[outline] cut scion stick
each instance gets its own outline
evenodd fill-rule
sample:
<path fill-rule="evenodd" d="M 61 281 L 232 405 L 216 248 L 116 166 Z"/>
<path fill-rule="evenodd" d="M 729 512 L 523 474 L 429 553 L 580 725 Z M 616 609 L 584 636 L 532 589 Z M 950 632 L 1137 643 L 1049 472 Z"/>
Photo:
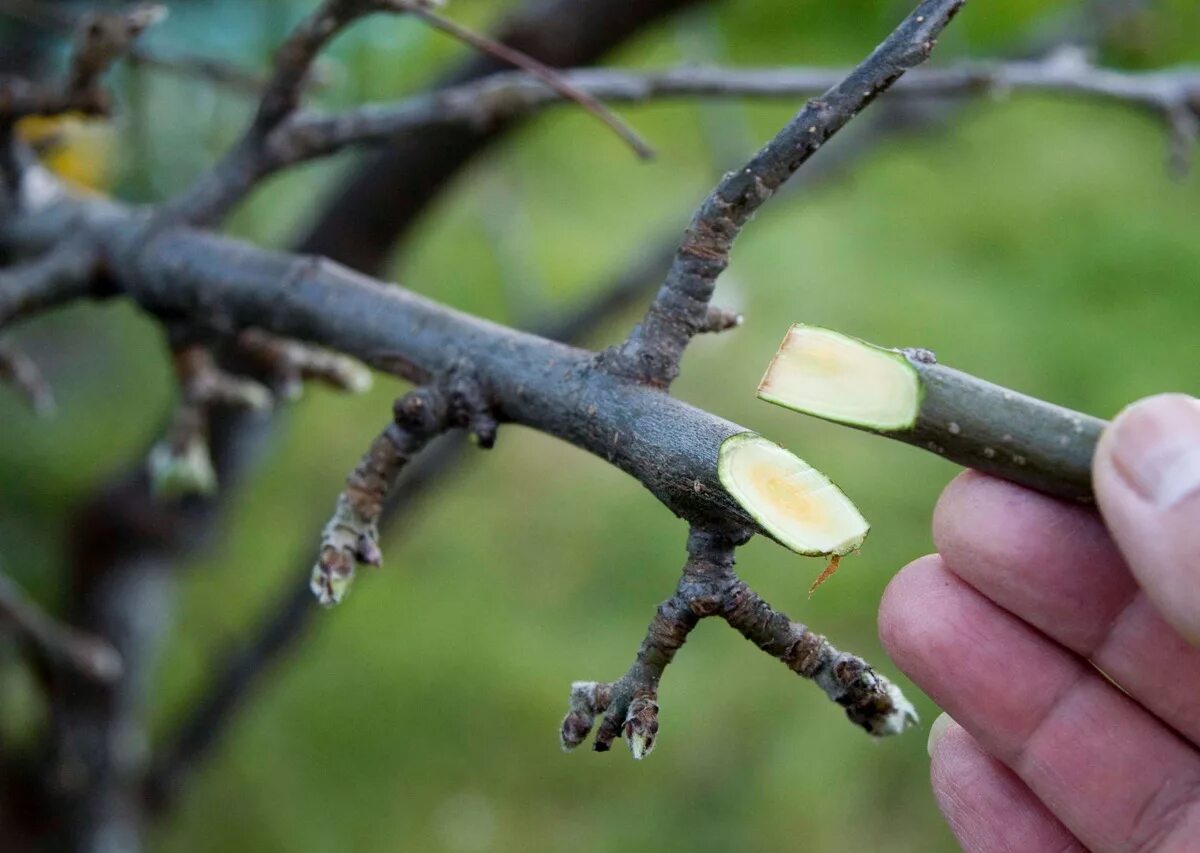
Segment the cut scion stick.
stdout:
<path fill-rule="evenodd" d="M 880 348 L 827 329 L 797 324 L 791 327 L 758 388 L 759 398 L 793 410 L 842 423 L 878 430 L 892 430 L 913 427 L 920 407 L 921 387 L 917 373 L 902 353 Z"/>
<path fill-rule="evenodd" d="M 802 460 L 778 445 L 754 433 L 747 432 L 734 435 L 724 441 L 720 449 L 718 470 L 720 479 L 725 488 L 752 517 L 777 541 L 798 553 L 809 556 L 833 555 L 839 557 L 860 547 L 869 530 L 869 525 L 851 501 L 829 479 Z"/>
<path fill-rule="evenodd" d="M 1092 501 L 1091 460 L 1105 421 L 1029 397 L 941 365 L 927 350 L 888 350 L 827 329 L 796 324 L 789 331 L 758 389 L 760 398 L 793 410 L 877 433 L 917 446 L 964 466 L 980 470 L 1057 497 L 1086 502 Z"/>

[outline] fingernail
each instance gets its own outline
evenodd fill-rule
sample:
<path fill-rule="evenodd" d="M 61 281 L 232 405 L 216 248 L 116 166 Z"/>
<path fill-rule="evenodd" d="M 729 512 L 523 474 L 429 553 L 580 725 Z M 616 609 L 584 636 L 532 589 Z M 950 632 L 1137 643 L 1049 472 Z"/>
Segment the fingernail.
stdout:
<path fill-rule="evenodd" d="M 1123 480 L 1143 499 L 1163 509 L 1169 509 L 1200 490 L 1200 401 L 1180 393 L 1149 398 L 1134 404 L 1120 414 L 1112 425 L 1111 450 L 1114 467 Z"/>
<path fill-rule="evenodd" d="M 949 729 L 955 722 L 949 715 L 943 712 L 932 723 L 930 729 L 927 742 L 927 752 L 930 758 L 932 758 L 938 743 Z"/>

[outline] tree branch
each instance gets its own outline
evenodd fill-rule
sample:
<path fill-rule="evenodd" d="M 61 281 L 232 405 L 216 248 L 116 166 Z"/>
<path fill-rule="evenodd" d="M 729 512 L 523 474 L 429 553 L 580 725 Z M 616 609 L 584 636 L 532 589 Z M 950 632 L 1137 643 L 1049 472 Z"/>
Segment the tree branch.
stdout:
<path fill-rule="evenodd" d="M 200 690 L 185 717 L 165 740 L 145 780 L 146 798 L 157 813 L 168 811 L 186 780 L 231 723 L 236 712 L 251 691 L 305 633 L 319 610 L 306 585 L 298 582 L 299 577 L 311 577 L 312 559 L 306 547 L 295 572 L 290 572 L 276 598 L 262 610 L 261 618 Z M 657 251 L 635 259 L 629 268 L 565 315 L 540 323 L 537 332 L 554 341 L 575 342 L 643 296 L 667 268 L 674 250 L 674 240 Z M 398 483 L 385 500 L 377 525 L 382 535 L 433 487 L 445 479 L 464 459 L 468 445 L 459 433 L 450 433 L 431 443 L 404 470 Z"/>
<path fill-rule="evenodd" d="M 338 499 L 335 512 L 323 531 L 320 554 L 312 573 L 310 588 L 324 607 L 340 603 L 354 577 L 356 563 L 380 567 L 383 559 L 378 542 L 378 523 L 389 493 L 407 464 L 431 439 L 454 427 L 467 428 L 482 447 L 492 447 L 497 427 L 483 388 L 473 374 L 460 367 L 449 374 L 442 382 L 412 391 L 396 402 L 393 420 L 374 441 L 347 480 L 347 486 Z"/>
<path fill-rule="evenodd" d="M 597 716 L 603 716 L 594 740 L 595 751 L 608 751 L 614 738 L 623 733 L 636 760 L 653 750 L 659 729 L 657 695 L 662 674 L 700 620 L 716 614 L 747 639 L 805 679 L 813 680 L 832 700 L 844 708 L 848 718 L 874 736 L 896 735 L 918 722 L 915 711 L 897 688 L 858 657 L 838 651 L 824 638 L 772 608 L 733 572 L 735 547 L 745 540 L 741 535 L 692 528 L 688 542 L 689 557 L 674 595 L 659 606 L 631 668 L 614 683 L 576 682 L 572 685 L 568 712 L 559 732 L 564 749 L 572 749 L 584 742 Z"/>
<path fill-rule="evenodd" d="M 473 126 L 433 127 L 390 138 L 385 149 L 363 162 L 340 188 L 299 243 L 301 251 L 333 258 L 363 272 L 378 274 L 394 248 L 435 197 L 452 182 L 453 177 L 477 155 L 517 126 L 515 121 L 507 121 L 484 128 Z M 699 0 L 527 0 L 504 19 L 492 38 L 551 67 L 566 68 L 592 64 L 616 46 L 679 10 L 699 5 Z M 454 87 L 504 70 L 506 66 L 490 56 L 470 55 L 442 76 L 435 88 Z"/>
<path fill-rule="evenodd" d="M 310 66 L 333 37 L 355 19 L 374 12 L 409 13 L 474 48 L 530 72 L 559 96 L 579 103 L 624 138 L 641 156 L 649 156 L 650 149 L 628 128 L 595 99 L 564 81 L 556 72 L 531 57 L 470 30 L 431 11 L 440 0 L 324 0 L 315 11 L 297 26 L 277 53 L 275 72 L 265 91 L 254 121 L 243 137 L 214 168 L 202 176 L 178 198 L 162 207 L 160 219 L 206 225 L 218 221 L 249 192 L 260 179 L 288 164 L 280 160 L 276 133 L 296 111 Z"/>
<path fill-rule="evenodd" d="M 134 41 L 126 51 L 130 63 L 181 76 L 195 78 L 242 93 L 259 94 L 265 85 L 265 80 L 253 72 L 222 61 L 172 50 L 168 56 Z M 73 34 L 80 26 L 80 17 L 73 12 L 36 0 L 0 0 L 0 13 L 40 28 L 59 33 Z"/>
<path fill-rule="evenodd" d="M 419 95 L 396 104 L 368 105 L 337 114 L 299 114 L 273 137 L 275 168 L 334 153 L 348 146 L 384 142 L 400 133 L 434 127 L 474 126 L 487 127 L 562 103 L 562 95 L 524 74 L 512 72 L 493 75 L 479 82 Z M 1153 72 L 1127 72 L 1093 66 L 1072 48 L 1031 62 L 964 62 L 941 68 L 915 69 L 894 84 L 890 97 L 944 98 L 1016 93 L 1032 93 L 1096 98 L 1143 107 L 1165 117 L 1174 111 L 1200 112 L 1200 72 L 1185 68 Z M 611 102 L 644 103 L 663 99 L 701 97 L 711 98 L 742 97 L 787 99 L 824 92 L 848 75 L 845 69 L 809 68 L 749 69 L 688 67 L 641 73 L 616 69 L 575 70 L 561 74 L 564 80 L 592 97 Z"/>
<path fill-rule="evenodd" d="M 80 19 L 68 74 L 62 86 L 37 85 L 18 78 L 0 79 L 0 122 L 10 123 L 28 115 L 52 115 L 75 111 L 90 115 L 106 115 L 110 109 L 110 99 L 99 83 L 101 79 L 115 61 L 128 52 L 135 39 L 147 28 L 162 20 L 166 13 L 163 6 L 142 4 L 120 13 L 86 15 Z"/>
<path fill-rule="evenodd" d="M 1091 461 L 1105 421 L 1021 394 L 937 363 L 932 353 L 922 349 L 889 350 L 819 327 L 796 325 L 790 330 L 759 388 L 760 398 L 794 410 L 905 442 L 967 467 L 974 468 L 1057 497 L 1086 502 L 1092 502 Z"/>
<path fill-rule="evenodd" d="M 110 683 L 121 677 L 122 671 L 121 657 L 111 645 L 98 637 L 91 636 L 56 621 L 27 599 L 19 588 L 6 575 L 0 574 L 0 623 L 13 632 L 43 676 L 51 679 L 62 672 L 100 683 Z"/>
<path fill-rule="evenodd" d="M 35 361 L 21 350 L 0 338 L 0 385 L 9 385 L 23 397 L 36 415 L 46 417 L 53 415 L 57 407 L 52 388 L 39 369 Z"/>
<path fill-rule="evenodd" d="M 85 240 L 66 239 L 51 246 L 32 261 L 0 270 L 0 329 L 15 321 L 85 297 L 104 295 L 99 274 L 101 270 L 100 257 L 97 250 Z"/>
<path fill-rule="evenodd" d="M 905 72 L 929 58 L 937 36 L 963 5 L 964 0 L 924 0 L 875 51 L 847 76 L 818 99 L 809 102 L 745 167 L 727 174 L 696 212 L 664 283 L 641 324 L 636 327 L 625 344 L 605 356 L 607 367 L 642 382 L 667 388 L 678 373 L 680 360 L 690 339 L 705 326 L 708 304 L 718 277 L 728 264 L 730 249 L 745 223 L 821 146 Z"/>

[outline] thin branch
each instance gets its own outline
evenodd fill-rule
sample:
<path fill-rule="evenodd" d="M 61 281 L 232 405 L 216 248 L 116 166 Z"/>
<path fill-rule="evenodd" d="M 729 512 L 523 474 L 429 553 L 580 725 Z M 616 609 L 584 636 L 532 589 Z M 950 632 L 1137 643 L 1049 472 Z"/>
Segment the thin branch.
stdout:
<path fill-rule="evenodd" d="M 136 42 L 128 46 L 127 55 L 131 63 L 180 76 L 198 79 L 242 93 L 259 94 L 266 82 L 259 74 L 220 60 L 172 50 L 169 55 L 160 53 Z M 72 34 L 78 29 L 80 17 L 75 13 L 56 5 L 34 0 L 0 0 L 0 14 L 22 21 L 33 26 L 59 33 Z"/>
<path fill-rule="evenodd" d="M 122 676 L 122 659 L 113 647 L 102 639 L 88 635 L 56 621 L 27 599 L 19 588 L 5 574 L 0 574 L 0 624 L 12 631 L 25 648 L 39 669 L 52 679 L 56 673 L 65 672 L 99 683 L 111 683 Z"/>
<path fill-rule="evenodd" d="M 648 159 L 654 156 L 653 149 L 630 128 L 590 94 L 574 86 L 559 73 L 533 58 L 500 42 L 473 31 L 432 11 L 417 0 L 406 4 L 412 12 L 433 27 L 483 53 L 501 60 L 530 74 L 562 98 L 575 102 L 606 125 L 621 137 L 640 158 Z"/>
<path fill-rule="evenodd" d="M 379 544 L 378 524 L 388 495 L 409 461 L 435 437 L 454 427 L 466 428 L 482 447 L 490 448 L 495 441 L 497 425 L 483 388 L 471 373 L 460 367 L 441 383 L 416 389 L 396 401 L 393 420 L 374 441 L 348 478 L 346 488 L 339 496 L 335 512 L 323 531 L 319 558 L 313 569 L 310 587 L 322 605 L 328 607 L 340 602 L 354 578 L 356 564 L 381 567 L 383 557 Z"/>
<path fill-rule="evenodd" d="M 99 254 L 95 247 L 83 240 L 68 239 L 59 243 L 40 256 L 26 263 L 0 270 L 0 329 L 11 323 L 81 298 L 105 295 L 99 278 L 100 266 Z"/>
<path fill-rule="evenodd" d="M 185 221 L 194 224 L 210 224 L 220 219 L 265 176 L 296 160 L 281 160 L 281 145 L 286 150 L 289 140 L 278 141 L 276 130 L 286 127 L 299 106 L 301 95 L 312 64 L 333 36 L 359 17 L 375 12 L 409 13 L 480 51 L 528 71 L 559 96 L 576 102 L 614 129 L 644 157 L 651 151 L 635 134 L 592 97 L 566 83 L 558 73 L 529 56 L 433 13 L 434 0 L 324 0 L 311 15 L 299 24 L 276 54 L 275 72 L 264 93 L 255 119 L 241 140 L 233 146 L 219 162 L 176 199 L 164 206 L 159 215 L 160 222 Z"/>
<path fill-rule="evenodd" d="M 372 376 L 369 370 L 358 361 L 333 352 L 296 341 L 277 337 L 256 329 L 248 329 L 238 335 L 234 343 L 237 356 L 246 362 L 254 373 L 270 377 L 270 383 L 284 399 L 295 400 L 302 395 L 305 382 L 316 382 L 337 390 L 352 393 L 364 393 L 372 387 Z"/>
<path fill-rule="evenodd" d="M 0 79 L 0 121 L 10 123 L 28 115 L 53 115 L 69 112 L 80 112 L 86 115 L 106 115 L 111 107 L 109 96 L 100 84 L 101 78 L 118 59 L 127 53 L 137 38 L 149 27 L 162 20 L 166 14 L 165 7 L 148 4 L 141 4 L 123 12 L 85 15 L 79 21 L 68 73 L 63 85 L 34 84 L 18 78 Z"/>
<path fill-rule="evenodd" d="M 337 114 L 300 113 L 271 140 L 281 166 L 326 155 L 351 145 L 381 142 L 398 134 L 428 127 L 468 125 L 485 127 L 563 103 L 560 94 L 521 72 L 497 74 L 478 82 L 421 95 L 394 104 L 368 105 Z M 1164 116 L 1172 110 L 1200 111 L 1200 70 L 1183 68 L 1152 72 L 1129 72 L 1093 66 L 1074 49 L 1054 53 L 1041 60 L 1016 62 L 968 61 L 941 68 L 913 69 L 894 85 L 889 97 L 945 98 L 1022 93 L 1090 97 L 1147 108 Z M 561 73 L 564 80 L 593 97 L 616 103 L 641 103 L 674 98 L 743 98 L 786 99 L 822 93 L 849 74 L 845 69 L 813 68 L 743 69 L 714 67 L 687 67 L 660 71 L 640 72 L 615 69 L 576 70 Z"/>
<path fill-rule="evenodd" d="M 217 490 L 218 482 L 209 447 L 208 414 L 213 406 L 226 406 L 255 411 L 267 411 L 273 404 L 272 392 L 257 382 L 230 374 L 218 367 L 208 346 L 186 338 L 179 326 L 172 329 L 172 350 L 174 367 L 180 390 L 180 397 L 163 438 L 150 450 L 147 462 L 153 493 L 161 498 L 178 499 L 194 495 L 211 495 Z"/>
<path fill-rule="evenodd" d="M 53 415 L 57 408 L 52 389 L 33 359 L 6 341 L 0 339 L 0 385 L 8 384 L 21 394 L 37 416 L 46 417 Z"/>
<path fill-rule="evenodd" d="M 634 329 L 626 343 L 605 358 L 608 368 L 656 386 L 667 387 L 678 373 L 680 360 L 690 339 L 705 325 L 708 303 L 719 275 L 727 266 L 732 245 L 745 223 L 821 146 L 906 71 L 929 58 L 937 36 L 963 4 L 964 0 L 924 0 L 875 51 L 845 78 L 819 98 L 808 103 L 744 168 L 728 173 L 696 212 L 664 283 L 642 323 Z"/>
<path fill-rule="evenodd" d="M 659 606 L 631 668 L 614 683 L 576 682 L 572 685 L 568 712 L 559 731 L 563 749 L 573 749 L 585 740 L 597 717 L 603 715 L 594 740 L 595 751 L 607 751 L 616 737 L 623 733 L 636 760 L 653 750 L 659 729 L 657 695 L 663 672 L 701 619 L 718 615 L 748 640 L 801 676 L 818 684 L 830 699 L 844 708 L 848 719 L 876 737 L 899 734 L 917 722 L 916 712 L 897 687 L 856 656 L 838 651 L 824 638 L 772 608 L 743 582 L 733 570 L 735 549 L 743 537 L 693 528 L 688 541 L 689 557 L 674 595 Z"/>
<path fill-rule="evenodd" d="M 1092 501 L 1091 464 L 1099 437 L 1108 422 L 1025 395 L 930 361 L 923 351 L 905 350 L 904 354 L 919 376 L 923 395 L 916 421 L 910 429 L 879 433 L 927 450 L 962 465 L 980 470 L 1055 496 L 1087 502 Z"/>

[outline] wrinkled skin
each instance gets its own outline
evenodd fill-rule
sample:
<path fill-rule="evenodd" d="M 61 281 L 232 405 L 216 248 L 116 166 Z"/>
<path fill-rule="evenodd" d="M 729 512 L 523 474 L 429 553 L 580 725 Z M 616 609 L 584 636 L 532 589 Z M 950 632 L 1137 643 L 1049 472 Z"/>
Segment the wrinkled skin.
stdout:
<path fill-rule="evenodd" d="M 1180 395 L 1166 395 L 1138 403 L 1120 414 L 1102 438 L 1093 466 L 1098 510 L 1070 505 L 973 472 L 960 476 L 944 491 L 932 526 L 938 553 L 913 562 L 894 578 L 880 608 L 880 635 L 897 664 L 947 712 L 931 731 L 932 782 L 936 799 L 959 842 L 967 851 L 1200 850 L 1200 402 Z"/>

